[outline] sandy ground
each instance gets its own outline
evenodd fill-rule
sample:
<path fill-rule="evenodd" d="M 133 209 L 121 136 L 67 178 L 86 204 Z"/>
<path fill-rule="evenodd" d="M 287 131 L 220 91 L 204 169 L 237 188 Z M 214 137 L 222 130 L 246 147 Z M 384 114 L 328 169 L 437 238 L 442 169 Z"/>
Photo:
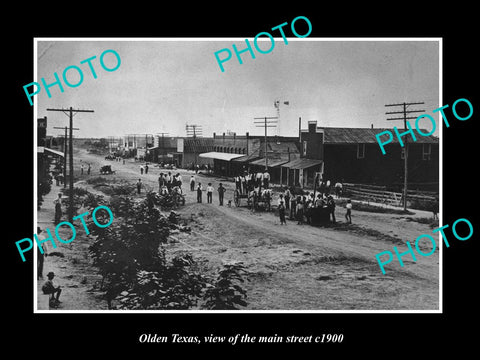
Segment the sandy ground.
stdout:
<path fill-rule="evenodd" d="M 249 272 L 245 287 L 248 292 L 248 310 L 437 310 L 439 305 L 439 251 L 428 257 L 417 256 L 417 262 L 412 261 L 410 254 L 404 257 L 404 267 L 400 267 L 397 260 L 386 266 L 386 275 L 382 275 L 374 254 L 388 250 L 393 252 L 393 246 L 397 246 L 401 252 L 406 250 L 405 240 L 409 240 L 412 244 L 419 235 L 432 232 L 428 225 L 410 220 L 420 217 L 430 217 L 431 213 L 414 210 L 415 215 L 399 215 L 362 212 L 353 210 L 353 226 L 347 226 L 344 219 L 345 209 L 336 207 L 338 227 L 323 228 L 301 225 L 287 219 L 287 225 L 281 225 L 276 213 L 250 212 L 244 200 L 240 207 L 219 206 L 216 191 L 211 204 L 206 204 L 206 194 L 201 204 L 196 203 L 196 192 L 190 192 L 188 180 L 193 172 L 178 170 L 182 174 L 186 196 L 186 206 L 177 210 L 184 218 L 189 219 L 192 230 L 191 234 L 175 234 L 167 247 L 172 254 L 179 251 L 189 251 L 212 272 L 224 262 L 233 261 L 242 261 Z M 57 250 L 63 253 L 64 257 L 47 257 L 44 274 L 51 270 L 58 274 L 57 283 L 64 286 L 62 309 L 106 309 L 106 302 L 101 300 L 97 289 L 100 278 L 92 266 L 87 251 L 89 240 L 80 229 L 75 241 L 68 245 L 61 244 Z M 159 169 L 151 166 L 148 174 L 140 175 L 139 164 L 128 160 L 125 165 L 79 150 L 76 155 L 76 168 L 80 168 L 80 160 L 93 164 L 91 176 L 99 176 L 99 167 L 104 164 L 110 164 L 117 174 L 109 176 L 118 180 L 124 179 L 133 183 L 140 177 L 147 187 L 157 190 Z M 53 228 L 53 204 L 51 204 L 58 188 L 54 185 L 38 215 L 39 221 L 50 222 L 47 227 Z M 199 174 L 195 176 L 204 186 L 211 181 L 215 189 L 221 181 L 226 188 L 225 205 L 233 196 L 233 184 L 214 177 L 205 177 Z M 85 174 L 80 179 L 79 186 L 87 186 L 83 180 L 89 177 Z M 429 252 L 430 246 L 421 247 L 424 252 Z"/>

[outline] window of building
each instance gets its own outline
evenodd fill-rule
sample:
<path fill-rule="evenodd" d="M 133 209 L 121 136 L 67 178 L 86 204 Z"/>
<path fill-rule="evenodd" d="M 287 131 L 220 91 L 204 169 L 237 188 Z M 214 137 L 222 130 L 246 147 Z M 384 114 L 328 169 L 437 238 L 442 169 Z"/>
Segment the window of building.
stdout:
<path fill-rule="evenodd" d="M 363 159 L 365 156 L 365 144 L 357 144 L 357 158 L 359 159 Z"/>
<path fill-rule="evenodd" d="M 307 154 L 307 141 L 303 141 L 303 156 L 306 156 Z"/>
<path fill-rule="evenodd" d="M 430 160 L 431 158 L 431 144 L 423 144 L 422 159 L 425 160 Z"/>

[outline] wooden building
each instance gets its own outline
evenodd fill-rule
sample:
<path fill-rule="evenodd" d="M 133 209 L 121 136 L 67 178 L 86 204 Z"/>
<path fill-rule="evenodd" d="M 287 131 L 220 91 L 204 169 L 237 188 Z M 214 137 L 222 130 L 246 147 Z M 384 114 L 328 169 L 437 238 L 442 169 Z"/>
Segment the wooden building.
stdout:
<path fill-rule="evenodd" d="M 322 178 L 334 182 L 339 182 L 385 185 L 402 187 L 404 172 L 404 161 L 405 147 L 401 146 L 392 129 L 374 128 L 353 128 L 317 127 L 316 121 L 308 122 L 308 129 L 300 132 L 300 141 L 302 145 L 302 156 L 312 159 L 318 159 L 323 161 Z M 439 173 L 439 139 L 434 136 L 416 136 L 415 142 L 410 135 L 402 137 L 403 142 L 408 138 L 408 180 L 413 188 L 428 184 L 432 185 L 438 189 Z M 385 146 L 386 155 L 383 155 L 375 135 L 388 129 L 394 134 L 393 141 Z M 422 130 L 425 134 L 428 130 Z"/>

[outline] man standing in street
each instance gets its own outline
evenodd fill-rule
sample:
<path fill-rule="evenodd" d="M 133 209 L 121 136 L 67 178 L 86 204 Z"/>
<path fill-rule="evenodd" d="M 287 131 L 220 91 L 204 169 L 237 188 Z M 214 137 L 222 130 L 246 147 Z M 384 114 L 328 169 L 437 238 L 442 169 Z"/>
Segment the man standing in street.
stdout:
<path fill-rule="evenodd" d="M 328 195 L 327 200 L 327 206 L 329 214 L 329 219 L 331 215 L 331 219 L 333 223 L 336 223 L 335 212 L 335 202 L 332 195 Z"/>
<path fill-rule="evenodd" d="M 208 185 L 206 189 L 207 195 L 207 203 L 212 203 L 212 197 L 214 189 L 211 183 L 208 183 Z"/>
<path fill-rule="evenodd" d="M 218 191 L 219 197 L 219 205 L 222 206 L 223 206 L 224 194 L 226 190 L 223 186 L 222 183 L 219 183 Z"/>
<path fill-rule="evenodd" d="M 141 193 L 141 189 L 142 185 L 141 179 L 138 179 L 138 181 L 136 185 L 137 187 L 137 194 L 140 194 Z"/>
<path fill-rule="evenodd" d="M 58 224 L 60 221 L 62 214 L 62 201 L 61 199 L 62 195 L 60 192 L 58 195 L 58 198 L 54 200 L 55 210 L 54 224 Z"/>
<path fill-rule="evenodd" d="M 198 183 L 197 190 L 197 203 L 202 203 L 202 193 L 203 189 L 202 188 L 201 183 Z"/>
<path fill-rule="evenodd" d="M 195 189 L 195 176 L 193 175 L 191 175 L 190 182 L 190 187 L 191 191 L 194 191 Z"/>
<path fill-rule="evenodd" d="M 160 173 L 158 178 L 159 192 L 160 194 L 163 185 L 164 183 L 163 177 L 163 173 Z"/>

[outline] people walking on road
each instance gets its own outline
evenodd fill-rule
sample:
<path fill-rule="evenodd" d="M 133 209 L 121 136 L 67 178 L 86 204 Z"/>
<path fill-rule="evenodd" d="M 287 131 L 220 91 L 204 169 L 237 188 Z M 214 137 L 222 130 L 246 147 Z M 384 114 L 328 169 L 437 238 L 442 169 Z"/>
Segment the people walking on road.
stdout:
<path fill-rule="evenodd" d="M 142 176 L 144 171 L 144 166 L 142 165 L 140 165 L 140 172 Z"/>
<path fill-rule="evenodd" d="M 193 175 L 191 175 L 190 182 L 190 190 L 193 191 L 195 190 L 195 176 Z"/>
<path fill-rule="evenodd" d="M 91 166 L 92 165 L 88 164 L 87 173 L 87 175 L 90 175 L 91 170 Z"/>
<path fill-rule="evenodd" d="M 149 163 L 145 164 L 145 174 L 148 174 L 148 170 L 149 168 L 148 164 Z"/>
<path fill-rule="evenodd" d="M 207 196 L 207 203 L 212 203 L 212 196 L 214 189 L 211 183 L 208 183 L 206 190 Z"/>
<path fill-rule="evenodd" d="M 352 204 L 350 199 L 347 200 L 346 208 L 346 212 L 345 217 L 348 223 L 350 224 L 352 223 L 351 218 L 351 216 Z"/>
<path fill-rule="evenodd" d="M 81 170 L 81 175 L 83 175 L 84 169 L 83 163 L 80 168 Z"/>
<path fill-rule="evenodd" d="M 219 197 L 219 205 L 222 206 L 223 206 L 224 194 L 226 191 L 227 190 L 223 187 L 222 183 L 219 183 L 218 191 Z"/>
<path fill-rule="evenodd" d="M 141 193 L 141 189 L 143 185 L 140 178 L 139 180 L 138 178 L 138 182 L 136 184 L 137 190 L 137 194 L 140 194 Z"/>
<path fill-rule="evenodd" d="M 199 184 L 198 182 L 197 189 L 197 203 L 202 203 L 202 193 L 203 189 L 200 182 Z"/>
<path fill-rule="evenodd" d="M 53 202 L 55 206 L 55 213 L 54 220 L 54 224 L 58 224 L 59 223 L 62 216 L 62 195 L 63 194 L 59 193 L 57 199 L 56 198 Z"/>

